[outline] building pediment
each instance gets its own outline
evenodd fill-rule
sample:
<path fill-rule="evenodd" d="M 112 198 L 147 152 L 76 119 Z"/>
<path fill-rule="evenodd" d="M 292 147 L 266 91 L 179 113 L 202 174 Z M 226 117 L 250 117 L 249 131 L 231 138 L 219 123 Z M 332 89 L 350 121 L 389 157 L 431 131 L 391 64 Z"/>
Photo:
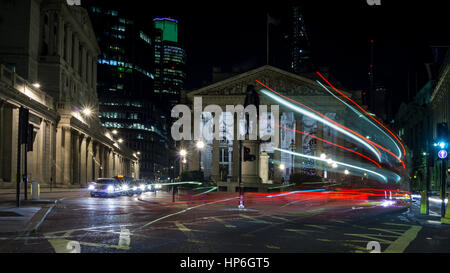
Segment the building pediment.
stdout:
<path fill-rule="evenodd" d="M 232 77 L 190 92 L 187 95 L 188 99 L 192 100 L 194 96 L 242 96 L 246 94 L 247 85 L 254 85 L 256 90 L 267 88 L 260 84 L 261 83 L 274 90 L 288 96 L 330 96 L 321 86 L 311 79 L 294 74 L 269 65 L 266 65 L 261 67 Z M 347 96 L 351 96 L 351 94 L 344 91 Z"/>

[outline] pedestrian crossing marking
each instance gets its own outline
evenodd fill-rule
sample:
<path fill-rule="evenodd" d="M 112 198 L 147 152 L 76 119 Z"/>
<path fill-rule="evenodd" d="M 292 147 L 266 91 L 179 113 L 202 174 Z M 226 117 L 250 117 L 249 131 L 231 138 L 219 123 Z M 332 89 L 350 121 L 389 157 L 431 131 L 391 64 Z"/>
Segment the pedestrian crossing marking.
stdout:
<path fill-rule="evenodd" d="M 421 226 L 413 226 L 409 229 L 388 247 L 384 252 L 385 253 L 403 253 L 404 251 L 408 246 L 417 236 L 419 232 L 422 228 Z"/>
<path fill-rule="evenodd" d="M 241 217 L 251 220 L 255 222 L 267 224 L 273 224 L 275 223 L 271 222 L 255 218 L 244 214 L 240 214 Z"/>
<path fill-rule="evenodd" d="M 209 217 L 212 219 L 224 225 L 225 227 L 230 228 L 235 228 L 237 227 L 231 224 L 227 224 L 224 220 L 217 217 Z"/>
<path fill-rule="evenodd" d="M 315 231 L 310 230 L 294 229 L 283 229 L 286 231 L 295 232 L 303 235 L 307 235 L 307 233 L 314 233 Z"/>
<path fill-rule="evenodd" d="M 377 241 L 381 243 L 382 242 L 391 243 L 394 241 L 390 241 L 382 238 L 383 237 L 393 237 L 391 236 L 387 236 L 375 234 L 350 234 L 346 233 L 343 235 L 352 236 L 366 238 L 372 240 Z"/>
<path fill-rule="evenodd" d="M 280 247 L 271 245 L 266 245 L 265 244 L 266 248 L 275 249 L 280 249 Z"/>
<path fill-rule="evenodd" d="M 391 233 L 395 235 L 401 236 L 403 234 L 404 230 L 392 229 L 388 229 L 374 228 L 370 228 L 368 229 L 373 230 L 389 233 Z"/>
<path fill-rule="evenodd" d="M 324 230 L 328 229 L 324 226 L 314 225 L 309 224 L 305 224 L 305 226 L 311 227 L 323 230 Z"/>
<path fill-rule="evenodd" d="M 176 220 L 175 224 L 178 228 L 178 229 L 184 233 L 187 232 L 191 232 L 192 230 L 188 228 L 184 225 L 181 223 L 177 221 Z"/>
<path fill-rule="evenodd" d="M 394 223 L 381 223 L 387 225 L 401 226 L 410 227 L 411 225 L 406 224 Z"/>

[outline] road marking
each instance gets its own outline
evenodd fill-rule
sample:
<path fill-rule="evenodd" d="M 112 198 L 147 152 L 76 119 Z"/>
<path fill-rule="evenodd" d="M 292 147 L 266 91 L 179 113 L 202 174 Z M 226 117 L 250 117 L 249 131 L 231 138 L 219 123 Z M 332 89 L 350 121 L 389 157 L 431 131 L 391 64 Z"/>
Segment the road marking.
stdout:
<path fill-rule="evenodd" d="M 222 224 L 224 224 L 225 227 L 230 228 L 236 228 L 236 226 L 229 224 L 227 224 L 224 220 L 217 217 L 208 217 Z"/>
<path fill-rule="evenodd" d="M 79 245 L 83 245 L 90 246 L 99 247 L 114 248 L 120 250 L 129 250 L 130 248 L 129 246 L 113 245 L 94 243 L 77 241 L 61 239 L 52 239 L 48 240 L 54 249 L 56 253 L 79 253 Z M 78 244 L 78 249 L 73 247 L 73 246 L 77 246 Z"/>
<path fill-rule="evenodd" d="M 265 244 L 266 248 L 275 249 L 280 249 L 280 247 L 271 245 L 266 245 Z"/>
<path fill-rule="evenodd" d="M 343 235 L 352 236 L 366 238 L 370 240 L 377 241 L 381 243 L 382 242 L 389 243 L 389 244 L 393 242 L 394 241 L 390 241 L 379 237 L 392 237 L 390 234 L 389 236 L 374 234 L 350 234 L 346 233 Z M 393 237 L 398 237 L 396 236 L 395 236 Z"/>
<path fill-rule="evenodd" d="M 275 216 L 273 216 L 267 215 L 272 218 L 277 219 L 288 222 L 291 222 L 291 220 L 281 217 Z"/>
<path fill-rule="evenodd" d="M 170 214 L 167 215 L 156 219 L 149 222 L 138 228 L 132 231 L 134 232 L 137 230 L 144 228 L 154 223 L 172 216 L 176 215 L 189 211 L 189 210 L 197 208 L 211 204 L 222 202 L 230 200 L 240 198 L 238 197 L 232 197 L 234 198 L 229 198 L 203 204 L 197 205 L 198 206 L 189 207 L 178 212 Z"/>
<path fill-rule="evenodd" d="M 307 235 L 307 233 L 314 233 L 315 231 L 310 230 L 294 229 L 283 229 L 286 231 L 295 232 L 303 235 Z"/>
<path fill-rule="evenodd" d="M 413 226 L 409 229 L 395 241 L 383 252 L 386 253 L 403 253 L 408 246 L 417 236 L 419 232 L 422 228 L 421 226 Z"/>
<path fill-rule="evenodd" d="M 184 233 L 189 232 L 193 231 L 192 230 L 188 228 L 181 223 L 177 221 L 176 220 L 175 224 L 178 228 L 178 229 Z"/>
<path fill-rule="evenodd" d="M 401 226 L 410 227 L 411 225 L 406 224 L 392 223 L 381 223 L 387 225 Z"/>
<path fill-rule="evenodd" d="M 314 225 L 309 224 L 305 224 L 305 226 L 311 227 L 323 230 L 324 230 L 328 229 L 324 226 Z"/>
<path fill-rule="evenodd" d="M 246 215 L 244 214 L 240 214 L 239 216 L 244 218 L 249 219 L 255 222 L 267 224 L 274 224 L 276 223 L 266 221 L 264 220 L 258 219 L 251 216 Z"/>
<path fill-rule="evenodd" d="M 392 229 L 388 229 L 374 228 L 370 228 L 368 229 L 373 230 L 389 233 L 391 233 L 395 235 L 400 236 L 403 234 L 404 230 Z"/>

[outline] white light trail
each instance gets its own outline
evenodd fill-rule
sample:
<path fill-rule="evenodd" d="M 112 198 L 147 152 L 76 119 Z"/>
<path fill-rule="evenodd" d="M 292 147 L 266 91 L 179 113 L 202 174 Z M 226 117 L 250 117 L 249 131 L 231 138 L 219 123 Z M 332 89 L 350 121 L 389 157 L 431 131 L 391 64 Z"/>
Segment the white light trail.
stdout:
<path fill-rule="evenodd" d="M 266 95 L 278 102 L 292 109 L 293 110 L 298 112 L 309 117 L 318 121 L 328 126 L 333 128 L 338 131 L 346 135 L 359 142 L 365 146 L 371 151 L 375 154 L 378 159 L 379 162 L 381 162 L 381 158 L 377 151 L 370 144 L 358 137 L 339 127 L 330 122 L 329 121 L 322 118 L 317 115 L 310 112 L 294 105 L 282 99 L 268 91 L 264 89 L 261 89 L 261 92 Z"/>
<path fill-rule="evenodd" d="M 364 119 L 375 127 L 384 134 L 393 142 L 397 149 L 399 153 L 398 156 L 401 160 L 402 154 L 401 150 L 400 148 L 394 140 L 382 129 L 378 126 L 372 122 L 363 114 L 345 102 L 338 97 L 322 84 L 320 81 L 316 80 L 316 82 L 322 86 L 325 90 L 338 100 L 348 107 L 355 113 L 360 117 Z"/>
<path fill-rule="evenodd" d="M 332 161 L 340 165 L 355 169 L 362 171 L 371 173 L 383 179 L 384 182 L 387 182 L 387 180 L 386 176 L 383 175 L 374 171 L 364 168 L 349 164 L 337 161 Z M 327 162 L 328 161 L 320 158 L 321 157 L 312 156 L 294 152 L 287 150 L 281 149 L 274 147 L 274 150 L 278 150 L 278 151 L 290 154 L 296 156 L 298 156 L 315 160 L 325 162 Z"/>

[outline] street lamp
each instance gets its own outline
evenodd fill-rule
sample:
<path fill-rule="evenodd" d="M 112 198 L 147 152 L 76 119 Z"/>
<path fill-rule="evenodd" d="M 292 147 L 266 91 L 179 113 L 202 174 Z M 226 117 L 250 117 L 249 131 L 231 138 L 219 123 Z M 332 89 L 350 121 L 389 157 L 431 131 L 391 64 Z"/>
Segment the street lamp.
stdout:
<path fill-rule="evenodd" d="M 37 82 L 33 83 L 32 86 L 36 88 L 40 88 L 42 86 Z"/>
<path fill-rule="evenodd" d="M 92 114 L 92 110 L 89 108 L 84 108 L 82 111 L 82 113 L 86 116 L 90 116 Z"/>
<path fill-rule="evenodd" d="M 119 143 L 122 143 L 124 141 L 122 140 L 124 139 L 120 138 L 118 140 Z"/>
<path fill-rule="evenodd" d="M 350 172 L 346 169 L 344 172 L 345 175 L 348 175 L 349 173 Z"/>
<path fill-rule="evenodd" d="M 326 160 L 326 154 L 322 153 L 320 156 L 320 158 L 324 160 L 325 158 Z"/>
<path fill-rule="evenodd" d="M 116 135 L 117 133 L 118 135 L 118 132 L 115 128 L 113 131 L 112 129 L 112 134 Z"/>
<path fill-rule="evenodd" d="M 198 167 L 200 172 L 201 170 L 201 150 L 204 149 L 205 145 L 205 144 L 202 140 L 198 140 L 200 141 L 197 141 L 196 146 L 198 150 L 198 158 L 199 165 Z"/>
<path fill-rule="evenodd" d="M 187 155 L 187 151 L 185 149 L 181 149 L 183 150 L 179 150 L 181 151 L 179 152 L 182 157 L 185 157 Z"/>

